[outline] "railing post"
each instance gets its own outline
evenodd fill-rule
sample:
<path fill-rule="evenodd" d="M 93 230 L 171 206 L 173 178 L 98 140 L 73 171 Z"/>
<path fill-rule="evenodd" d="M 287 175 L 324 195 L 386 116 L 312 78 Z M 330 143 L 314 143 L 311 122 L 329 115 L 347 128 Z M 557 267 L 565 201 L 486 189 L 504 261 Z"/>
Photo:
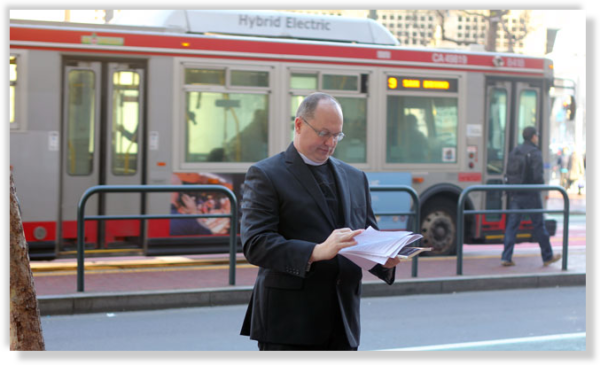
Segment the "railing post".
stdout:
<path fill-rule="evenodd" d="M 234 194 L 230 191 L 227 193 L 230 200 L 231 213 L 230 228 L 230 252 L 229 285 L 235 285 L 236 273 L 236 264 L 237 242 L 237 228 L 238 216 L 237 211 L 238 209 L 237 200 Z"/>
<path fill-rule="evenodd" d="M 463 213 L 464 209 L 464 202 L 465 198 L 469 191 L 469 187 L 460 194 L 457 206 L 457 239 L 456 243 L 457 267 L 457 275 L 463 275 L 462 266 L 463 257 L 464 229 L 464 217 Z"/>

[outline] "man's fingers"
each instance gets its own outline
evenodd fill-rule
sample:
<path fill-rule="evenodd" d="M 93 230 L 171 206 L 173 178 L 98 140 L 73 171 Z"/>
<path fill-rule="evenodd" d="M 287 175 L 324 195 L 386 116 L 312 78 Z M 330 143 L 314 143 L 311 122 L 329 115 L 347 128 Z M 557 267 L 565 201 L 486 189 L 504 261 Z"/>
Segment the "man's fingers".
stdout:
<path fill-rule="evenodd" d="M 354 240 L 351 240 L 347 241 L 339 242 L 338 247 L 340 250 L 344 248 L 353 246 L 357 245 L 357 242 Z"/>
<path fill-rule="evenodd" d="M 364 231 L 364 229 L 358 229 L 360 230 L 351 231 L 345 234 L 341 237 L 342 241 L 354 240 L 353 239 L 354 237 L 358 235 Z"/>

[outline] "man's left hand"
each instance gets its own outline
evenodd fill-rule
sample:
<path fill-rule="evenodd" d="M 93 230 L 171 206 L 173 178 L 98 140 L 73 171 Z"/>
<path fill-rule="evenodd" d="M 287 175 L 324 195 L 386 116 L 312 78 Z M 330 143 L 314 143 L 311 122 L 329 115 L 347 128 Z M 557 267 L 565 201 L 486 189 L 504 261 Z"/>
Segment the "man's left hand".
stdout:
<path fill-rule="evenodd" d="M 396 256 L 397 257 L 392 258 L 388 258 L 387 262 L 382 266 L 385 268 L 390 269 L 394 267 L 400 263 L 401 262 L 400 258 Z"/>

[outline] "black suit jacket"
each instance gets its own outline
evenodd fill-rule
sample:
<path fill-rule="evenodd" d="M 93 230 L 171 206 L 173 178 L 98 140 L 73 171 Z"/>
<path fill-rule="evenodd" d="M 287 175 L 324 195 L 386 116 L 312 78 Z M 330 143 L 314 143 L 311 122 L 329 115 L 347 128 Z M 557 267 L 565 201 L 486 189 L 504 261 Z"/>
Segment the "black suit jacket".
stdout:
<path fill-rule="evenodd" d="M 246 174 L 242 201 L 241 236 L 244 254 L 250 263 L 260 267 L 241 333 L 261 342 L 307 345 L 322 344 L 330 337 L 335 313 L 341 312 L 344 328 L 351 346 L 358 347 L 360 335 L 360 301 L 362 272 L 361 268 L 340 254 L 330 260 L 312 263 L 310 270 L 306 271 L 308 261 L 316 244 L 324 242 L 335 228 L 334 218 L 328 209 L 325 198 L 312 174 L 292 144 L 286 151 L 253 165 Z M 337 184 L 346 227 L 360 229 L 370 226 L 377 227 L 371 204 L 368 181 L 364 173 L 334 158 L 330 158 Z M 370 271 L 391 285 L 395 276 L 395 269 L 385 269 L 379 264 Z"/>

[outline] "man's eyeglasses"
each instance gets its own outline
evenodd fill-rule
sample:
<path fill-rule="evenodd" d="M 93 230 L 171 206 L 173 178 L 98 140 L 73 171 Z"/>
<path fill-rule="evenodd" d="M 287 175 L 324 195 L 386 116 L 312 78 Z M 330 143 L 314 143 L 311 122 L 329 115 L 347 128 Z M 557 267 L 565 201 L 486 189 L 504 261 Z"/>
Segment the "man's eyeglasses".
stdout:
<path fill-rule="evenodd" d="M 333 137 L 335 142 L 340 142 L 344 137 L 345 136 L 343 132 L 337 133 L 338 134 L 333 134 L 328 131 L 319 131 L 316 129 L 311 125 L 302 117 L 300 117 L 310 128 L 316 132 L 319 137 L 326 139 Z"/>

